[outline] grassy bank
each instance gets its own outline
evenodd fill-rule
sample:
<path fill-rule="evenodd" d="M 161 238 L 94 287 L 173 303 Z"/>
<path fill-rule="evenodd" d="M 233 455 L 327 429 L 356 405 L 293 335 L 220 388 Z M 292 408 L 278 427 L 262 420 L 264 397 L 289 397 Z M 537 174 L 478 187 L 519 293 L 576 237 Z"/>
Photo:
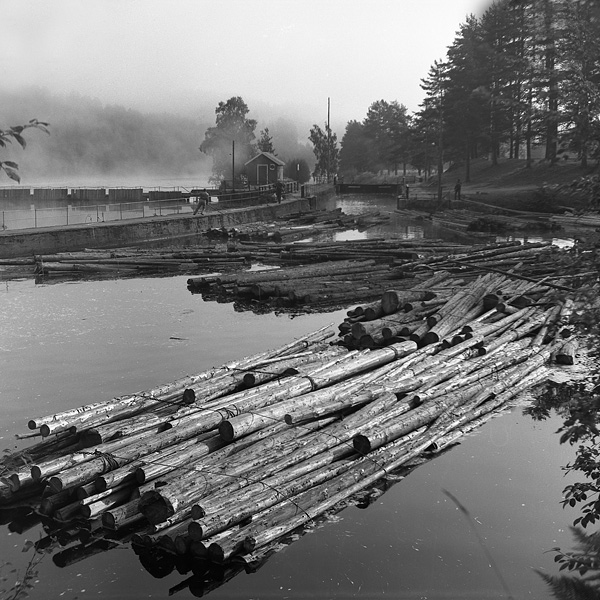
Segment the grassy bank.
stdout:
<path fill-rule="evenodd" d="M 558 161 L 554 166 L 545 161 L 535 161 L 528 169 L 525 160 L 509 159 L 501 159 L 497 165 L 492 165 L 490 161 L 485 159 L 477 159 L 471 163 L 470 181 L 466 182 L 464 166 L 454 167 L 444 173 L 443 182 L 444 190 L 451 192 L 458 178 L 462 180 L 462 195 L 468 199 L 487 203 L 513 209 L 541 212 L 556 212 L 567 206 L 579 210 L 586 208 L 589 199 L 583 196 L 574 194 L 566 189 L 569 184 L 584 176 L 598 173 L 598 169 L 594 163 L 593 168 L 583 169 L 575 161 Z M 437 189 L 437 179 L 429 184 Z"/>

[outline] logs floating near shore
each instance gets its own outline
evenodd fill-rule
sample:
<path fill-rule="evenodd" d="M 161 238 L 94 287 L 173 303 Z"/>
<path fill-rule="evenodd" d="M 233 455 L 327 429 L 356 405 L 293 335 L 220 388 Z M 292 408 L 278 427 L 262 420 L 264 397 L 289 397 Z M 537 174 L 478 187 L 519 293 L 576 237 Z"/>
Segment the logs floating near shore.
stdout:
<path fill-rule="evenodd" d="M 253 245 L 254 251 L 270 252 L 271 256 L 263 255 L 264 264 L 280 263 L 280 268 L 239 272 L 223 275 L 200 276 L 188 279 L 188 289 L 193 293 L 200 293 L 205 300 L 235 301 L 244 309 L 244 303 L 250 304 L 249 308 L 255 309 L 258 301 L 262 310 L 303 307 L 321 310 L 336 309 L 349 303 L 375 300 L 386 287 L 406 290 L 418 285 L 424 272 L 417 273 L 414 265 L 441 256 L 462 256 L 469 248 L 462 245 L 453 245 L 437 240 L 415 242 L 408 240 L 364 240 L 348 242 L 311 243 L 283 246 L 272 245 L 268 247 Z M 518 243 L 493 245 L 492 248 L 522 248 Z M 479 246 L 483 251 L 491 246 Z M 410 265 L 411 269 L 405 269 L 404 264 Z"/>
<path fill-rule="evenodd" d="M 335 310 L 352 303 L 366 303 L 374 307 L 380 300 L 386 303 L 395 301 L 391 295 L 381 297 L 381 291 L 387 289 L 404 294 L 422 289 L 422 283 L 434 271 L 446 271 L 454 276 L 460 275 L 461 283 L 474 279 L 478 274 L 488 272 L 511 273 L 511 279 L 534 282 L 547 277 L 551 279 L 568 272 L 570 278 L 562 284 L 563 291 L 568 291 L 585 281 L 591 267 L 583 262 L 569 249 L 560 249 L 547 242 L 528 243 L 510 242 L 475 246 L 449 245 L 440 241 L 380 240 L 364 240 L 360 242 L 336 242 L 316 244 L 270 245 L 272 253 L 280 252 L 276 258 L 263 257 L 265 264 L 280 260 L 281 268 L 188 278 L 188 289 L 193 293 L 202 294 L 203 299 L 224 302 L 235 302 L 237 308 L 264 312 L 270 310 Z M 454 283 L 435 291 L 449 295 L 455 294 Z M 380 313 L 376 317 L 371 314 L 358 320 L 367 321 L 386 316 L 379 306 Z M 528 293 L 534 302 L 541 290 L 533 290 Z M 267 246 L 251 245 L 255 252 L 260 248 L 267 253 Z M 415 300 L 421 302 L 427 299 L 415 296 Z M 287 266 L 287 261 L 296 266 Z"/>
<path fill-rule="evenodd" d="M 266 252 L 254 252 L 249 248 L 238 249 L 235 245 L 239 241 L 259 240 L 263 242 L 286 243 L 331 231 L 349 229 L 364 229 L 383 220 L 390 220 L 375 211 L 362 215 L 344 215 L 340 209 L 326 211 L 316 211 L 288 216 L 272 223 L 249 224 L 232 228 L 209 229 L 201 232 L 213 247 L 199 247 L 187 250 L 159 250 L 123 248 L 110 250 L 90 250 L 5 259 L 0 259 L 0 276 L 17 277 L 36 275 L 40 277 L 131 276 L 156 273 L 213 273 L 248 267 L 252 263 L 260 262 Z M 215 241 L 228 241 L 227 248 L 221 250 L 215 247 Z M 275 256 L 270 250 L 267 255 L 277 263 Z"/>
<path fill-rule="evenodd" d="M 29 428 L 43 438 L 26 449 L 3 458 L 0 485 L 0 506 L 28 506 L 47 523 L 50 540 L 60 523 L 69 546 L 55 554 L 55 563 L 65 565 L 128 540 L 142 553 L 158 547 L 178 556 L 191 556 L 229 567 L 267 555 L 284 535 L 338 509 L 354 495 L 371 487 L 395 469 L 408 469 L 450 445 L 515 399 L 516 395 L 547 380 L 552 369 L 575 360 L 577 345 L 569 322 L 574 312 L 572 299 L 561 292 L 567 281 L 545 278 L 533 282 L 494 272 L 474 275 L 446 270 L 415 269 L 412 289 L 387 289 L 377 302 L 355 308 L 340 328 L 350 327 L 336 344 L 333 327 L 325 328 L 278 348 L 148 390 L 54 414 L 31 418 Z M 519 250 L 507 246 L 474 253 L 477 265 L 492 256 L 506 256 Z M 430 257 L 449 268 L 467 259 Z M 367 335 L 373 340 L 365 349 L 360 341 Z M 537 256 L 551 251 L 535 246 Z M 274 282 L 286 273 L 271 272 Z"/>

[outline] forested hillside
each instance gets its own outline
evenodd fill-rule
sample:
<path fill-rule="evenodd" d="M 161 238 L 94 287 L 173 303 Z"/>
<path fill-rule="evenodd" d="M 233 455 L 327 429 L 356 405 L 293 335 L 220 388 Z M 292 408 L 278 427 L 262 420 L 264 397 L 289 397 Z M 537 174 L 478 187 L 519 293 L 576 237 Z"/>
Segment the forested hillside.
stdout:
<path fill-rule="evenodd" d="M 210 160 L 197 149 L 209 123 L 168 114 L 147 114 L 115 105 L 103 105 L 100 101 L 78 95 L 54 96 L 39 87 L 15 92 L 0 91 L 0 123 L 5 126 L 18 125 L 34 118 L 49 122 L 50 136 L 36 131 L 27 131 L 25 151 L 13 143 L 3 154 L 3 159 L 17 161 L 22 185 L 62 182 L 66 183 L 88 181 L 90 185 L 108 180 L 130 181 L 140 184 L 147 178 L 203 177 L 210 172 Z M 6 179 L 1 182 L 6 185 L 10 181 Z"/>

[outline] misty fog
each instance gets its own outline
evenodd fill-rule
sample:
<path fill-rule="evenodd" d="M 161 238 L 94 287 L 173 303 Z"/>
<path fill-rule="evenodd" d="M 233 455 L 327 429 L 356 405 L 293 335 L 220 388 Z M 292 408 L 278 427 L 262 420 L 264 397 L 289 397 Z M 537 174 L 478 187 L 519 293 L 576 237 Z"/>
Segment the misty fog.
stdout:
<path fill-rule="evenodd" d="M 50 135 L 34 130 L 25 131 L 26 150 L 14 143 L 2 151 L 3 160 L 12 160 L 18 163 L 22 186 L 43 185 L 87 186 L 170 186 L 190 184 L 205 185 L 211 174 L 212 159 L 199 151 L 206 129 L 215 125 L 215 107 L 199 101 L 195 114 L 183 115 L 176 102 L 171 112 L 167 105 L 162 112 L 145 112 L 115 104 L 103 104 L 100 100 L 74 93 L 58 95 L 38 86 L 9 91 L 0 91 L 0 128 L 21 124 L 35 118 L 49 123 Z M 249 103 L 250 112 L 258 122 L 255 133 L 258 138 L 261 130 L 268 128 L 278 157 L 285 161 L 294 158 L 304 158 L 310 165 L 315 162 L 308 136 L 310 126 L 307 119 L 299 127 L 293 116 L 277 115 L 267 104 L 259 104 L 257 112 Z M 4 176 L 0 181 L 0 186 L 18 185 Z"/>

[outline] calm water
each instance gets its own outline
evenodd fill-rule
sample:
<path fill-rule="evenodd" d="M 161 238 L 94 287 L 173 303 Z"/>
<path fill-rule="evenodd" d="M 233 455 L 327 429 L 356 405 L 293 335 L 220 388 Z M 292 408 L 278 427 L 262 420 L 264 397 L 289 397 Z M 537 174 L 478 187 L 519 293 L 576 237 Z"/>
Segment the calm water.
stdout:
<path fill-rule="evenodd" d="M 568 482 L 560 468 L 572 459 L 570 448 L 558 445 L 558 419 L 537 423 L 516 408 L 490 422 L 449 452 L 423 465 L 399 482 L 366 509 L 348 508 L 331 521 L 277 553 L 254 575 L 242 573 L 210 594 L 210 598 L 331 598 L 498 599 L 507 597 L 493 568 L 488 563 L 482 544 L 488 549 L 515 599 L 542 600 L 551 595 L 534 568 L 556 573 L 551 547 L 571 550 L 572 539 L 567 526 L 578 514 L 560 507 L 561 491 Z M 235 312 L 230 304 L 207 303 L 186 290 L 186 276 L 37 285 L 32 281 L 2 282 L 0 289 L 0 448 L 15 448 L 14 433 L 26 433 L 29 418 L 141 390 L 282 344 L 329 323 L 339 324 L 346 312 L 295 317 Z M 63 568 L 56 567 L 48 555 L 42 560 L 30 598 L 34 600 L 61 598 L 168 598 L 169 590 L 188 577 L 175 571 L 157 580 L 142 565 L 128 544 Z M 32 553 L 21 551 L 28 539 L 34 541 L 43 534 L 38 526 L 22 534 L 10 533 L 5 525 L 0 527 L 0 561 L 10 561 L 0 571 L 12 583 L 14 567 L 22 572 Z M 452 492 L 471 513 L 480 539 L 443 490 Z M 176 594 L 178 598 L 194 597 L 187 588 Z M 366 201 L 359 199 L 341 200 L 353 203 Z"/>

